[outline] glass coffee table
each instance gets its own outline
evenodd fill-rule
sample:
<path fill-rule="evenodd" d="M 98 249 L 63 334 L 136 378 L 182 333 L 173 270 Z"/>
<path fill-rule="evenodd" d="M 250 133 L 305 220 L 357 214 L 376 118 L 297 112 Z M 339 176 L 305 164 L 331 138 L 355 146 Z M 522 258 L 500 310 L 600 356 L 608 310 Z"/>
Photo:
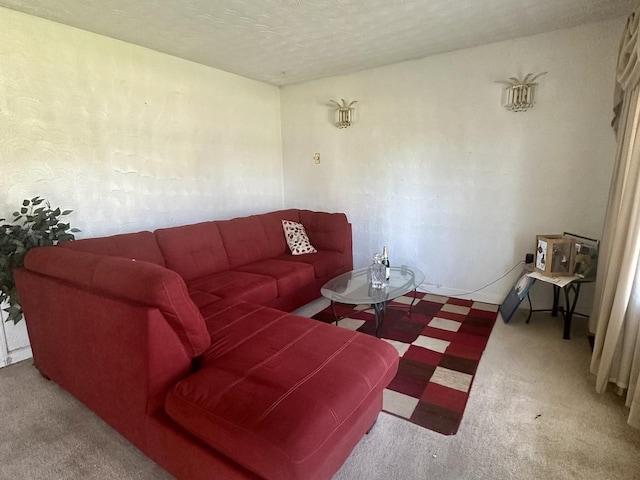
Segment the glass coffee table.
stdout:
<path fill-rule="evenodd" d="M 339 319 L 334 308 L 334 303 L 351 304 L 370 304 L 375 310 L 376 336 L 378 336 L 380 327 L 383 321 L 387 303 L 410 292 L 414 292 L 414 296 L 409 308 L 409 316 L 416 299 L 415 295 L 417 287 L 424 281 L 424 275 L 418 268 L 406 266 L 392 266 L 390 270 L 390 278 L 384 288 L 375 289 L 370 286 L 368 267 L 354 270 L 343 274 L 327 282 L 321 289 L 321 295 L 330 300 L 333 313 L 337 324 Z"/>

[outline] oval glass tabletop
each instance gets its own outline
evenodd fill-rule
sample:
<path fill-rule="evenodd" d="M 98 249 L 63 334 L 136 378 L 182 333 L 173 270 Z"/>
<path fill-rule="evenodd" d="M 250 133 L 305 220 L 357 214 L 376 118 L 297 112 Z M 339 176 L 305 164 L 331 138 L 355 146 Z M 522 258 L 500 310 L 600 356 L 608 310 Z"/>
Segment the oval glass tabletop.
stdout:
<path fill-rule="evenodd" d="M 375 289 L 370 286 L 368 267 L 354 270 L 343 274 L 327 282 L 321 289 L 321 294 L 326 298 L 334 302 L 349 304 L 375 304 L 392 300 L 416 289 L 424 280 L 424 275 L 418 268 L 406 266 L 392 266 L 390 270 L 390 278 L 384 288 Z"/>

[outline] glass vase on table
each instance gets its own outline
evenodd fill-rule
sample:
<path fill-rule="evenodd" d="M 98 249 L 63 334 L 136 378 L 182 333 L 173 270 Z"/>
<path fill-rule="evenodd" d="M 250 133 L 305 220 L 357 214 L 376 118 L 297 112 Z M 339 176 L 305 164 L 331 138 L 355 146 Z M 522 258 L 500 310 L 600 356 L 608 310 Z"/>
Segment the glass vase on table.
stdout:
<path fill-rule="evenodd" d="M 382 262 L 382 256 L 379 254 L 375 254 L 373 257 L 373 263 L 370 265 L 369 270 L 370 284 L 372 288 L 377 289 L 383 289 L 386 285 L 386 270 L 385 266 Z"/>

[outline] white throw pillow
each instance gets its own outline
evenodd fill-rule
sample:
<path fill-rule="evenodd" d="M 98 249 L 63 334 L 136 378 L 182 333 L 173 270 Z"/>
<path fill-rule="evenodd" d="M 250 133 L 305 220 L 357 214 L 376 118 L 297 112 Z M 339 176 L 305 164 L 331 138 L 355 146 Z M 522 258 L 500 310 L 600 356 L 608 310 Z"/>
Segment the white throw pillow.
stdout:
<path fill-rule="evenodd" d="M 317 251 L 310 243 L 310 242 L 303 225 L 299 223 L 287 220 L 282 220 L 283 229 L 287 243 L 293 255 L 299 255 L 312 253 L 316 253 Z"/>

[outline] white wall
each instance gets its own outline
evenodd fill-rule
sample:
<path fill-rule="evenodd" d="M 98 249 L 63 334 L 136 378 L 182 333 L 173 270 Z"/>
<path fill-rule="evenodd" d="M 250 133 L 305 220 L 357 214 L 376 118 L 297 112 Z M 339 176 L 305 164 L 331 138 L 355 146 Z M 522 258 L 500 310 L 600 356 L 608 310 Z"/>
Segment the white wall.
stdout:
<path fill-rule="evenodd" d="M 47 198 L 55 206 L 75 210 L 69 220 L 83 232 L 78 237 L 103 235 L 222 218 L 283 207 L 279 89 L 275 87 L 115 40 L 0 8 L 0 217 L 6 217 L 20 206 L 22 199 L 38 195 Z"/>
<path fill-rule="evenodd" d="M 388 244 L 393 263 L 413 263 L 426 272 L 424 289 L 454 295 L 477 288 L 499 277 L 531 250 L 535 234 L 567 231 L 600 237 L 614 152 L 614 138 L 609 126 L 615 57 L 624 18 L 451 53 L 281 89 L 118 41 L 0 8 L 0 216 L 8 216 L 24 198 L 41 195 L 54 205 L 75 210 L 70 219 L 82 231 L 80 238 L 228 217 L 289 206 L 346 212 L 354 225 L 354 253 L 356 266 L 367 265 L 371 254 Z M 500 107 L 501 86 L 493 81 L 548 70 L 549 74 L 540 78 L 539 104 L 528 113 L 511 113 Z M 344 131 L 334 128 L 328 99 L 358 100 L 355 125 Z M 513 279 L 513 275 L 472 297 L 499 303 Z M 321 152 L 321 165 L 313 165 L 313 153 Z"/>
<path fill-rule="evenodd" d="M 624 18 L 590 25 L 464 50 L 347 75 L 285 87 L 281 90 L 285 205 L 346 212 L 354 228 L 354 261 L 357 267 L 369 264 L 371 255 L 388 244 L 392 263 L 416 265 L 427 274 L 423 290 L 458 295 L 478 288 L 501 276 L 533 249 L 536 234 L 570 232 L 600 238 L 616 144 L 610 125 L 615 60 Z M 510 113 L 501 106 L 501 86 L 494 81 L 545 71 L 550 72 L 539 79 L 539 103 L 527 113 Z M 343 130 L 335 129 L 329 99 L 357 100 L 355 125 Z M 520 269 L 471 298 L 500 303 Z M 321 153 L 321 164 L 314 165 L 313 153 Z"/>

